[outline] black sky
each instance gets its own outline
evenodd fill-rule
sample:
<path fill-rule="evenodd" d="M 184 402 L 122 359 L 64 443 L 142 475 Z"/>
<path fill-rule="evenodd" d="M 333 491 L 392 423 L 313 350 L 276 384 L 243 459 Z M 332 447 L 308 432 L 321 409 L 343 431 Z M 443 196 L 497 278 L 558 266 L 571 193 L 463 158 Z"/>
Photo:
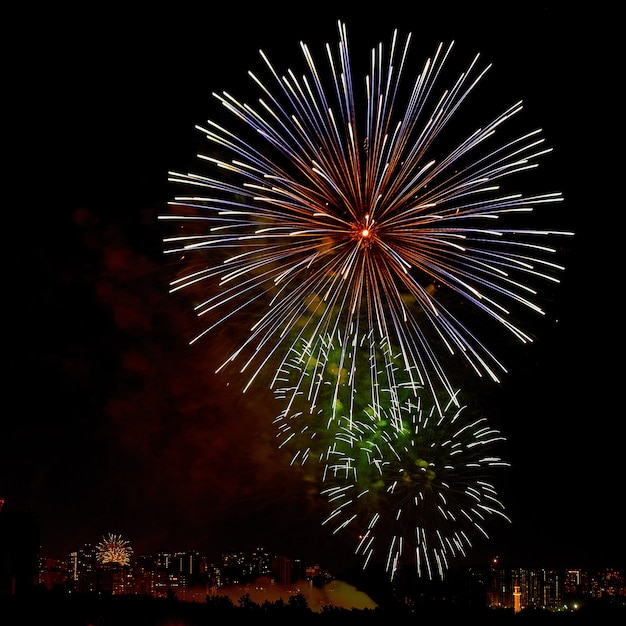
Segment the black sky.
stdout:
<path fill-rule="evenodd" d="M 522 560 L 541 565 L 626 566 L 623 512 L 622 409 L 618 376 L 622 368 L 617 243 L 621 182 L 610 174 L 617 142 L 619 105 L 614 102 L 616 10 L 556 9 L 557 3 L 521 4 L 494 12 L 481 3 L 465 9 L 387 2 L 372 11 L 343 9 L 338 2 L 287 11 L 272 3 L 251 7 L 187 8 L 183 5 L 145 11 L 89 9 L 80 14 L 48 9 L 21 18 L 15 25 L 20 35 L 10 61 L 9 111 L 4 118 L 8 144 L 5 189 L 9 189 L 5 307 L 7 346 L 6 404 L 0 460 L 0 495 L 11 505 L 41 513 L 43 553 L 63 553 L 110 532 L 123 534 L 138 552 L 193 547 L 214 555 L 231 547 L 263 546 L 285 552 L 305 550 L 305 557 L 340 565 L 350 557 L 347 547 L 321 529 L 315 499 L 274 450 L 270 392 L 243 395 L 213 373 L 219 334 L 201 345 L 187 346 L 197 324 L 186 298 L 168 295 L 169 270 L 156 217 L 175 193 L 166 182 L 167 170 L 193 168 L 200 138 L 193 127 L 215 112 L 212 90 L 246 95 L 248 69 L 259 67 L 259 47 L 282 69 L 302 66 L 298 40 L 304 40 L 321 59 L 324 43 L 337 43 L 336 19 L 347 22 L 353 59 L 365 58 L 371 46 L 388 41 L 393 29 L 413 33 L 412 56 L 419 63 L 441 41 L 458 41 L 457 55 L 480 53 L 494 65 L 485 93 L 497 110 L 523 98 L 527 127 L 541 126 L 554 152 L 542 167 L 551 189 L 564 192 L 563 228 L 577 231 L 564 253 L 567 269 L 548 306 L 548 318 L 536 327 L 538 338 L 531 348 L 510 350 L 510 373 L 500 387 L 476 389 L 492 419 L 507 437 L 511 465 L 502 493 L 513 525 L 497 527 L 479 554 L 497 554 L 514 566 Z"/>

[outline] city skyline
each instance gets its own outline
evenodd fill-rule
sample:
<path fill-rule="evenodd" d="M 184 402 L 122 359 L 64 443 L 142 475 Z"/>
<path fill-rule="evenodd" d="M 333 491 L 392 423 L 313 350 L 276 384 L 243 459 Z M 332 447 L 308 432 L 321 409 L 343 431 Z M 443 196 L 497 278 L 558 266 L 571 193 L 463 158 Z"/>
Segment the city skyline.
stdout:
<path fill-rule="evenodd" d="M 101 580 L 111 586 L 112 595 L 142 593 L 163 598 L 172 593 L 184 601 L 204 603 L 208 597 L 227 596 L 236 604 L 244 596 L 255 603 L 272 602 L 280 598 L 284 601 L 294 594 L 303 594 L 310 609 L 319 610 L 325 605 L 342 606 L 346 608 L 390 608 L 396 602 L 408 604 L 430 590 L 431 600 L 448 602 L 473 580 L 476 590 L 475 601 L 491 608 L 538 609 L 550 611 L 574 610 L 592 599 L 623 606 L 621 599 L 626 592 L 623 572 L 608 568 L 592 572 L 576 567 L 562 569 L 517 567 L 513 565 L 505 566 L 496 561 L 451 571 L 452 577 L 439 589 L 428 581 L 412 581 L 411 571 L 404 570 L 395 583 L 379 578 L 380 572 L 349 573 L 345 581 L 315 564 L 309 564 L 291 555 L 273 555 L 260 546 L 252 551 L 234 551 L 223 553 L 218 561 L 212 563 L 199 551 L 166 552 L 138 556 L 133 562 L 111 568 L 99 560 L 95 546 L 85 546 L 83 550 L 71 552 L 66 563 L 69 577 L 64 584 L 58 575 L 63 573 L 63 565 L 53 561 L 40 568 L 40 580 L 50 571 L 49 582 L 44 585 L 49 589 L 56 584 L 63 584 L 79 591 L 97 591 L 93 568 L 106 570 L 110 575 Z"/>
<path fill-rule="evenodd" d="M 300 553 L 289 553 L 283 550 L 268 550 L 260 544 L 255 547 L 233 545 L 228 548 L 206 552 L 191 545 L 185 547 L 175 546 L 163 546 L 159 549 L 150 552 L 136 553 L 123 535 L 118 535 L 131 549 L 126 563 L 119 563 L 120 565 L 131 566 L 147 557 L 155 557 L 166 555 L 173 557 L 180 555 L 197 555 L 206 560 L 207 564 L 214 566 L 237 556 L 245 558 L 262 553 L 270 558 L 284 558 L 291 559 L 300 563 L 307 568 L 315 567 L 329 577 L 335 577 L 338 573 L 343 574 L 347 572 L 334 572 L 324 567 L 315 557 L 310 560 L 302 559 Z M 505 570 L 521 570 L 565 572 L 576 571 L 595 576 L 604 572 L 614 572 L 621 575 L 623 571 L 609 564 L 589 569 L 572 562 L 565 566 L 551 566 L 548 562 L 541 565 L 522 565 L 513 562 L 503 563 L 499 556 L 495 556 L 490 560 L 476 560 L 470 559 L 460 562 L 449 571 L 453 574 L 468 567 L 492 567 Z M 39 559 L 48 559 L 63 560 L 74 554 L 84 551 L 92 552 L 97 559 L 99 551 L 99 544 L 106 540 L 106 535 L 97 540 L 81 545 L 77 545 L 70 549 L 67 554 L 51 554 L 42 549 Z M 405 566 L 403 574 L 412 574 L 410 566 Z M 356 562 L 353 569 L 360 569 Z M 209 558 L 208 554 L 212 554 L 213 558 Z M 366 567 L 363 572 L 368 572 Z"/>
<path fill-rule="evenodd" d="M 493 29 L 477 7 L 456 13 L 429 6 L 417 19 L 412 9 L 389 7 L 369 26 L 348 9 L 324 9 L 310 19 L 293 17 L 288 27 L 278 27 L 269 9 L 221 17 L 237 35 L 225 36 L 215 15 L 153 12 L 149 28 L 140 15 L 102 15 L 112 38 L 95 35 L 87 20 L 71 32 L 56 14 L 56 29 L 40 29 L 29 44 L 40 53 L 32 66 L 23 61 L 19 86 L 21 140 L 15 149 L 15 187 L 25 195 L 14 209 L 13 233 L 24 233 L 26 250 L 18 257 L 12 326 L 20 337 L 6 388 L 20 400 L 2 436 L 4 453 L 0 462 L 0 496 L 17 508 L 36 511 L 42 518 L 42 549 L 55 553 L 110 532 L 123 534 L 139 552 L 153 552 L 159 544 L 182 546 L 189 540 L 202 550 L 244 537 L 256 544 L 316 554 L 333 569 L 355 564 L 351 546 L 321 524 L 326 512 L 309 481 L 278 452 L 273 427 L 278 405 L 268 388 L 241 393 L 241 381 L 213 373 L 220 359 L 214 346 L 231 338 L 219 333 L 204 343 L 187 345 L 200 326 L 184 296 L 168 294 L 171 268 L 162 252 L 163 231 L 155 219 L 175 193 L 166 180 L 168 169 L 192 169 L 203 140 L 193 128 L 211 116 L 211 91 L 245 92 L 246 70 L 257 67 L 259 47 L 286 67 L 295 66 L 299 39 L 317 50 L 336 39 L 336 19 L 346 20 L 356 58 L 367 48 L 387 39 L 394 28 L 413 33 L 416 60 L 430 53 L 435 43 L 455 39 L 463 56 L 478 53 L 493 65 L 486 89 L 502 107 L 523 99 L 525 126 L 541 125 L 554 151 L 541 169 L 548 187 L 564 192 L 563 227 L 577 233 L 564 252 L 566 269 L 549 302 L 548 315 L 534 325 L 535 343 L 506 350 L 508 371 L 499 386 L 477 380 L 467 384 L 471 400 L 507 438 L 503 453 L 512 466 L 497 480 L 511 522 L 489 524 L 490 539 L 477 542 L 467 561 L 498 556 L 512 563 L 625 567 L 626 554 L 616 502 L 623 479 L 614 395 L 619 371 L 603 354 L 614 342 L 612 323 L 599 299 L 617 285 L 613 243 L 617 229 L 605 229 L 618 200 L 610 184 L 601 184 L 614 120 L 602 101 L 614 15 L 560 11 L 552 2 L 539 7 L 526 6 Z M 198 24 L 213 23 L 208 33 Z M 77 59 L 88 60 L 87 72 Z"/>

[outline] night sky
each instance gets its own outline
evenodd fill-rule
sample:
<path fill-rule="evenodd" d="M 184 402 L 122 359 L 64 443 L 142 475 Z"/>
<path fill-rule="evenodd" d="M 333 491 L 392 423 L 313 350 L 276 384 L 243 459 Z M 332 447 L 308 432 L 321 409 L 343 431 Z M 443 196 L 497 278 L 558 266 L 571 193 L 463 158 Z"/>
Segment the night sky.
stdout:
<path fill-rule="evenodd" d="M 498 555 L 508 565 L 625 567 L 623 417 L 618 376 L 622 369 L 618 266 L 615 252 L 622 198 L 619 178 L 612 175 L 618 128 L 617 84 L 611 80 L 617 10 L 556 9 L 556 3 L 516 4 L 505 10 L 418 7 L 418 3 L 384 2 L 376 9 L 350 11 L 337 1 L 285 12 L 279 3 L 221 6 L 219 12 L 180 5 L 142 12 L 90 9 L 78 15 L 49 8 L 22 18 L 10 65 L 9 111 L 4 118 L 9 165 L 5 172 L 8 254 L 5 263 L 6 408 L 0 438 L 0 494 L 11 507 L 40 513 L 42 553 L 59 556 L 110 533 L 123 534 L 137 553 L 193 547 L 213 557 L 227 550 L 261 546 L 340 569 L 351 564 L 351 548 L 320 525 L 322 515 L 313 491 L 277 451 L 271 421 L 277 412 L 271 391 L 260 388 L 242 395 L 238 379 L 213 374 L 227 338 L 221 330 L 193 347 L 187 344 L 200 327 L 186 295 L 169 295 L 170 261 L 163 253 L 161 214 L 176 192 L 167 182 L 167 171 L 194 169 L 202 137 L 195 129 L 218 109 L 210 92 L 227 90 L 245 99 L 251 84 L 245 72 L 260 66 L 259 48 L 281 69 L 303 67 L 298 41 L 304 40 L 322 62 L 324 43 L 337 44 L 337 19 L 346 21 L 353 59 L 366 58 L 372 45 L 388 41 L 394 28 L 413 35 L 411 58 L 419 65 L 439 42 L 455 40 L 465 62 L 478 51 L 494 66 L 479 93 L 500 111 L 521 98 L 527 107 L 521 117 L 527 130 L 540 126 L 554 152 L 540 163 L 545 188 L 524 191 L 562 191 L 566 201 L 558 210 L 559 228 L 576 231 L 562 252 L 566 266 L 561 285 L 548 294 L 547 317 L 532 327 L 538 341 L 523 348 L 511 343 L 504 356 L 510 371 L 500 386 L 466 382 L 492 423 L 505 433 L 511 469 L 504 472 L 500 491 L 513 524 L 493 522 L 491 540 L 477 546 L 475 559 Z M 468 118 L 468 131 L 484 121 Z"/>

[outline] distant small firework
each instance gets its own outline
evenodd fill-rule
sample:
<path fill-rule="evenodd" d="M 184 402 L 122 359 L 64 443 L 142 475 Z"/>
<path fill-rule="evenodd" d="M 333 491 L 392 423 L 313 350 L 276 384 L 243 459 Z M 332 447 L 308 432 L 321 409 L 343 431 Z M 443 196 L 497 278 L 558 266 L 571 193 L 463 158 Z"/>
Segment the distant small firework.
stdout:
<path fill-rule="evenodd" d="M 127 541 L 122 538 L 121 535 L 110 534 L 103 537 L 102 541 L 96 546 L 97 552 L 97 558 L 99 562 L 104 564 L 109 563 L 116 563 L 120 565 L 129 565 L 131 556 L 133 552 Z"/>

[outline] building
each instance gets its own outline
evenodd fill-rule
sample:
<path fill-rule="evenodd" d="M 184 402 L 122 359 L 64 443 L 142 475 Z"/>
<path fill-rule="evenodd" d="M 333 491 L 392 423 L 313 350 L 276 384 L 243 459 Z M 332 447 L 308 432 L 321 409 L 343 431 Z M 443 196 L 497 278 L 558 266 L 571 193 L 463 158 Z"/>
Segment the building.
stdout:
<path fill-rule="evenodd" d="M 516 612 L 526 608 L 557 609 L 563 607 L 563 575 L 555 570 L 547 569 L 506 568 L 493 567 L 491 575 L 491 586 L 488 596 L 490 606 L 502 608 L 513 608 Z"/>
<path fill-rule="evenodd" d="M 22 595 L 33 591 L 38 585 L 40 541 L 40 521 L 38 515 L 30 511 L 10 510 L 6 507 L 5 499 L 0 498 L 0 596 L 11 595 Z"/>

